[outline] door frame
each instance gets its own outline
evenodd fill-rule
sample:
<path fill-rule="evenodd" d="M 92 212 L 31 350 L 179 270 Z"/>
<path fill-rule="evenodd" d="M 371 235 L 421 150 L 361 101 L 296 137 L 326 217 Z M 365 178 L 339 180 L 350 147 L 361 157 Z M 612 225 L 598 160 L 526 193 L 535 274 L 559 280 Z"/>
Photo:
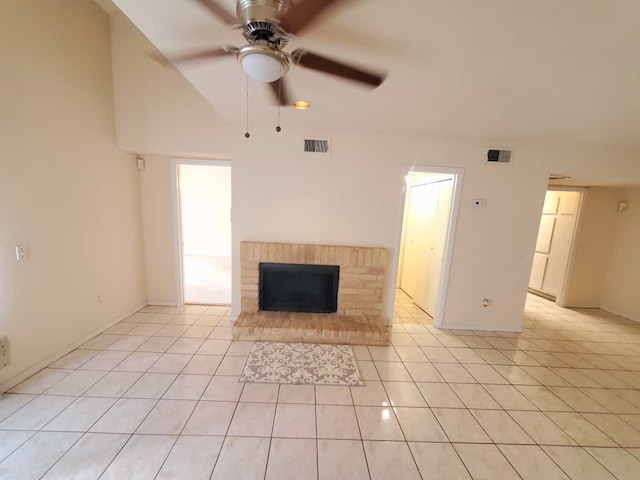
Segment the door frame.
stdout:
<path fill-rule="evenodd" d="M 575 257 L 576 241 L 578 237 L 582 222 L 582 216 L 583 208 L 588 189 L 584 187 L 558 186 L 549 185 L 545 192 L 552 191 L 565 191 L 576 192 L 580 194 L 578 205 L 576 212 L 576 220 L 571 238 L 571 243 L 569 249 L 569 255 L 566 268 L 563 277 L 561 290 L 554 303 L 559 306 L 565 306 L 566 300 L 567 289 L 571 272 L 575 261 Z M 542 210 L 540 213 L 540 220 L 542 220 Z M 544 298 L 544 295 L 533 294 Z M 528 287 L 527 292 L 531 291 Z M 540 227 L 538 227 L 537 235 Z"/>
<path fill-rule="evenodd" d="M 396 293 L 399 283 L 398 275 L 399 271 L 402 235 L 405 218 L 407 184 L 406 177 L 412 172 L 446 174 L 453 175 L 453 189 L 452 200 L 443 258 L 443 267 L 441 272 L 439 289 L 433 324 L 437 328 L 444 328 L 444 316 L 456 233 L 463 186 L 464 168 L 420 165 L 404 165 L 403 170 L 403 188 L 401 193 L 399 217 L 395 246 L 395 253 L 391 270 L 391 282 L 393 298 L 391 312 L 395 311 Z M 388 323 L 393 324 L 393 316 Z"/>
<path fill-rule="evenodd" d="M 227 159 L 201 159 L 171 158 L 171 165 L 172 210 L 173 224 L 173 239 L 174 261 L 175 271 L 174 278 L 176 294 L 176 303 L 178 307 L 184 306 L 183 250 L 182 245 L 182 224 L 180 198 L 180 183 L 179 169 L 180 165 L 224 166 L 231 168 L 231 160 Z M 233 238 L 232 240 L 232 251 L 233 249 Z"/>

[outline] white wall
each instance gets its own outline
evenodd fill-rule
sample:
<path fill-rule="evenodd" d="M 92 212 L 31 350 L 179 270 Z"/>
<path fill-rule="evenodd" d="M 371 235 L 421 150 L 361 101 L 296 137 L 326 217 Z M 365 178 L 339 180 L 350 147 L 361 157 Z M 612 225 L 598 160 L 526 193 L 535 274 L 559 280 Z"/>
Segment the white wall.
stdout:
<path fill-rule="evenodd" d="M 633 320 L 640 321 L 640 187 L 628 188 L 617 200 L 626 200 L 629 206 L 627 211 L 617 214 L 618 219 L 617 232 L 605 284 L 602 302 L 603 308 Z"/>
<path fill-rule="evenodd" d="M 586 192 L 583 203 L 573 259 L 569 273 L 563 306 L 579 307 L 602 308 L 640 322 L 640 301 L 638 285 L 640 285 L 640 212 L 640 187 L 589 187 Z M 627 212 L 618 212 L 618 204 L 622 201 L 627 201 L 629 205 Z"/>
<path fill-rule="evenodd" d="M 549 172 L 561 173 L 613 183 L 624 180 L 640 182 L 639 151 L 535 145 L 506 142 L 515 148 L 512 165 L 487 165 L 484 161 L 488 145 L 504 145 L 506 140 L 465 142 L 446 139 L 372 135 L 352 135 L 342 132 L 301 132 L 286 124 L 281 134 L 269 129 L 252 129 L 251 139 L 245 139 L 241 128 L 224 127 L 214 110 L 193 94 L 192 87 L 174 71 L 160 68 L 142 54 L 147 42 L 128 22 L 117 20 L 112 23 L 113 35 L 116 103 L 125 132 L 119 138 L 121 146 L 137 151 L 183 156 L 184 151 L 197 156 L 232 158 L 234 270 L 233 313 L 239 312 L 239 242 L 245 240 L 378 246 L 388 248 L 390 265 L 397 256 L 402 218 L 401 205 L 406 165 L 464 167 L 464 181 L 444 319 L 444 327 L 510 330 L 520 329 L 532 257 Z M 154 203 L 169 181 L 168 161 L 149 159 L 144 177 L 155 169 L 143 182 L 144 211 L 167 225 L 163 202 Z M 173 252 L 163 236 L 148 235 L 145 226 L 148 266 L 155 258 L 167 273 Z M 333 153 L 328 156 L 302 154 L 302 141 L 305 135 L 328 136 L 333 140 Z M 149 97 L 132 95 L 141 88 L 170 93 L 173 98 L 184 98 L 187 106 L 199 104 L 196 118 L 186 108 L 168 109 L 163 96 L 157 96 L 149 107 Z M 389 269 L 384 310 L 391 313 L 395 272 Z M 148 277 L 150 290 L 154 282 L 167 291 L 167 300 L 175 297 L 166 278 Z M 476 197 L 488 200 L 485 209 L 473 209 L 472 202 Z M 491 298 L 491 308 L 481 308 L 482 298 Z M 162 123 L 150 117 L 164 115 Z"/>
<path fill-rule="evenodd" d="M 1 74 L 0 133 L 3 151 L 0 164 L 0 333 L 9 337 L 12 364 L 0 371 L 0 391 L 10 386 L 36 366 L 66 351 L 83 338 L 142 306 L 145 298 L 142 253 L 140 196 L 138 174 L 133 156 L 117 149 L 115 143 L 108 17 L 96 4 L 87 0 L 56 2 L 45 0 L 24 0 L 17 2 L 3 2 L 0 13 L 0 30 L 5 41 L 0 42 Z M 19 263 L 15 260 L 14 247 L 17 243 L 26 246 L 27 257 Z"/>
<path fill-rule="evenodd" d="M 569 269 L 563 302 L 563 306 L 572 307 L 599 308 L 602 303 L 602 296 L 604 292 L 607 273 L 609 269 L 617 231 L 619 214 L 617 210 L 618 203 L 625 195 L 624 189 L 605 187 L 589 187 L 584 193 L 572 259 Z"/>
<path fill-rule="evenodd" d="M 151 59 L 147 54 L 158 53 L 155 48 L 121 12 L 111 16 L 111 38 L 114 69 L 113 80 L 116 96 L 115 101 L 117 143 L 120 147 L 128 151 L 165 154 L 169 153 L 186 156 L 210 155 L 218 149 L 216 132 L 226 124 L 217 113 L 177 70 L 166 67 Z"/>
<path fill-rule="evenodd" d="M 176 305 L 178 297 L 176 282 L 177 268 L 174 253 L 174 240 L 172 166 L 170 158 L 158 155 L 145 155 L 146 165 L 145 170 L 141 172 L 140 178 L 142 202 L 142 225 L 144 236 L 144 249 L 146 288 L 146 298 L 150 304 L 161 304 Z"/>

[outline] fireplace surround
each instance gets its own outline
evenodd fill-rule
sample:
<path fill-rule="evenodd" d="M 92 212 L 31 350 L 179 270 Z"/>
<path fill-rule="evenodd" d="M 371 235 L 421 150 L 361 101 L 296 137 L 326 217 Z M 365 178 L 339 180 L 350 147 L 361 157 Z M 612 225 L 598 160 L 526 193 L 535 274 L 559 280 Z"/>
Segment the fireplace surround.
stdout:
<path fill-rule="evenodd" d="M 385 345 L 389 343 L 389 332 L 382 314 L 382 302 L 385 280 L 388 251 L 384 248 L 349 246 L 337 246 L 241 241 L 240 255 L 241 265 L 241 312 L 232 329 L 232 335 L 235 340 L 254 340 L 265 341 L 331 343 L 375 345 Z M 332 313 L 323 313 L 268 311 L 260 308 L 260 263 L 339 267 L 336 310 Z"/>
<path fill-rule="evenodd" d="M 340 267 L 337 309 L 335 313 L 356 316 L 373 316 L 382 317 L 382 301 L 386 270 L 387 250 L 383 248 L 279 243 L 263 242 L 241 242 L 241 313 L 259 312 L 259 293 L 260 263 L 281 263 L 315 265 L 331 265 Z"/>

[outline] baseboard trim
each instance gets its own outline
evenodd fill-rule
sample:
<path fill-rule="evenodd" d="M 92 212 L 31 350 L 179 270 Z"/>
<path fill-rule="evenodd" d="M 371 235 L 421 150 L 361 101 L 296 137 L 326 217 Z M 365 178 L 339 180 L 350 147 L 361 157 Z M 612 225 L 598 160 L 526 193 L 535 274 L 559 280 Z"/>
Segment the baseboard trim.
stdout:
<path fill-rule="evenodd" d="M 88 341 L 92 338 L 102 333 L 113 326 L 146 306 L 148 302 L 144 302 L 126 313 L 121 315 L 88 334 L 73 342 L 66 347 L 40 361 L 31 367 L 17 374 L 4 382 L 0 386 L 0 395 L 9 390 L 23 381 L 66 355 Z"/>
<path fill-rule="evenodd" d="M 146 306 L 162 306 L 173 307 L 178 306 L 177 302 L 170 302 L 154 300 L 147 300 L 145 307 Z"/>
<path fill-rule="evenodd" d="M 599 308 L 608 312 L 624 318 L 632 321 L 640 323 L 640 317 L 636 317 L 619 311 L 614 308 L 610 308 L 604 305 Z"/>
<path fill-rule="evenodd" d="M 439 330 L 465 330 L 486 331 L 490 331 L 510 333 L 521 333 L 523 329 L 506 329 L 494 328 L 477 325 L 443 325 Z"/>

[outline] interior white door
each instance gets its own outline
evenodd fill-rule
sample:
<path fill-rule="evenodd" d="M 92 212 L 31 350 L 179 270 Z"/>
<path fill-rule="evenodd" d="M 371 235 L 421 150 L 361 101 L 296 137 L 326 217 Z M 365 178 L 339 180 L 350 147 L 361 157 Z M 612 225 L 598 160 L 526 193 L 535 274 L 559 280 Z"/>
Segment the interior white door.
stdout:
<path fill-rule="evenodd" d="M 559 296 L 562 290 L 571 251 L 572 244 L 577 221 L 577 215 L 581 196 L 580 192 L 570 191 L 548 191 L 545 197 L 545 201 L 536 244 L 536 249 L 529 284 L 529 288 L 553 297 Z"/>
<path fill-rule="evenodd" d="M 405 247 L 403 261 L 403 271 L 401 287 L 416 303 L 426 294 L 425 290 L 427 278 L 426 271 L 428 267 L 431 252 L 430 247 L 431 224 L 434 216 L 437 203 L 436 191 L 427 184 L 410 187 L 409 201 L 405 241 Z"/>
<path fill-rule="evenodd" d="M 434 316 L 437 304 L 446 246 L 448 228 L 450 219 L 453 190 L 453 180 L 448 180 L 433 184 L 438 187 L 437 197 L 438 201 L 432 226 L 433 225 L 431 238 L 432 242 L 432 250 L 428 272 L 428 277 L 425 301 L 424 305 L 420 305 L 424 310 L 432 316 Z"/>
<path fill-rule="evenodd" d="M 401 287 L 412 298 L 413 302 L 431 315 L 435 314 L 450 214 L 453 189 L 453 180 L 442 181 L 412 186 L 410 190 L 402 270 Z"/>

